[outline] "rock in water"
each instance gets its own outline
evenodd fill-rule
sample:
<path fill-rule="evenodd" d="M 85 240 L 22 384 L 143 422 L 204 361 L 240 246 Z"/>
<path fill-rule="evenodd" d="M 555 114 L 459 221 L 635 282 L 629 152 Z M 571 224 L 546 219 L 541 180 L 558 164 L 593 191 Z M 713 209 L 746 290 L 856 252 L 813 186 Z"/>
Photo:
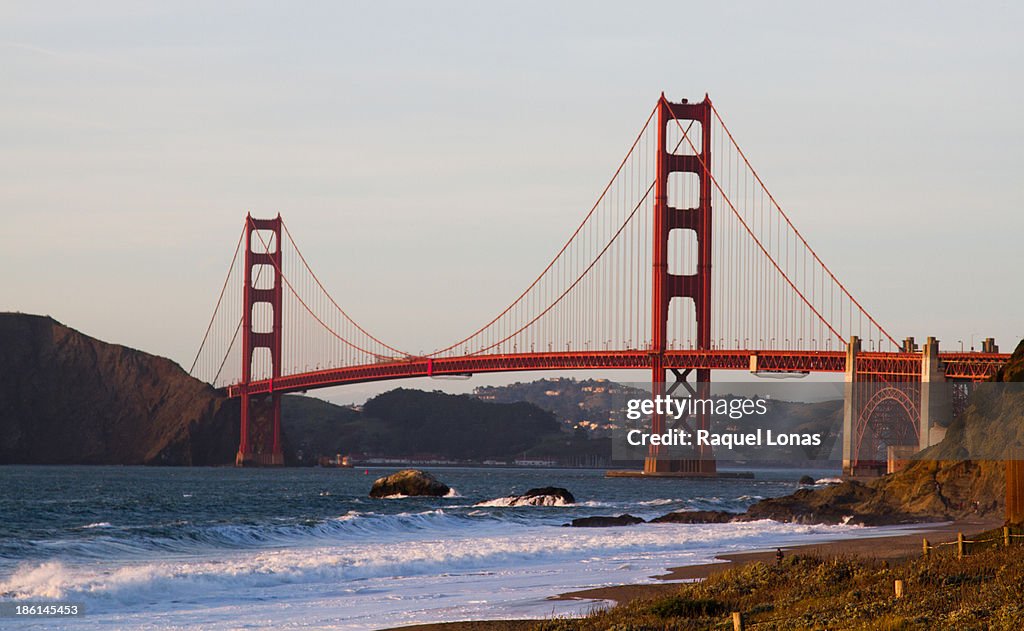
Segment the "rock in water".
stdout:
<path fill-rule="evenodd" d="M 520 504 L 512 504 L 515 505 L 540 505 L 549 506 L 553 505 L 574 504 L 575 500 L 574 495 L 565 488 L 557 487 L 543 487 L 530 489 L 516 499 L 521 500 Z"/>
<path fill-rule="evenodd" d="M 799 479 L 798 484 L 801 485 L 814 485 L 817 483 L 813 477 L 805 475 Z"/>
<path fill-rule="evenodd" d="M 701 511 L 679 511 L 666 514 L 649 521 L 652 523 L 681 523 L 685 524 L 704 523 L 728 523 L 738 516 L 738 514 L 724 511 Z"/>
<path fill-rule="evenodd" d="M 504 497 L 480 503 L 476 506 L 499 507 L 528 506 L 561 506 L 575 503 L 575 498 L 569 490 L 559 487 L 543 487 L 530 489 L 525 494 Z"/>
<path fill-rule="evenodd" d="M 594 516 L 574 519 L 565 526 L 578 527 L 605 527 L 626 526 L 644 523 L 644 519 L 627 514 L 623 514 L 616 517 L 608 516 Z"/>
<path fill-rule="evenodd" d="M 431 496 L 438 497 L 445 496 L 451 491 L 450 487 L 439 481 L 430 474 L 420 470 L 408 469 L 377 479 L 374 483 L 369 494 L 370 498 L 381 498 L 398 495 L 405 496 Z"/>

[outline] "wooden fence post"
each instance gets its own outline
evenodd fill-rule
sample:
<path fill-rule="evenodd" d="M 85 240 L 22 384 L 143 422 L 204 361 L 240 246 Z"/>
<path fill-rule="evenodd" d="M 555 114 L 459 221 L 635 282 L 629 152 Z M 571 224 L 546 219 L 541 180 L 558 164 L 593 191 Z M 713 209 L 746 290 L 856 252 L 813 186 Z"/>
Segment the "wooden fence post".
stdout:
<path fill-rule="evenodd" d="M 898 599 L 903 597 L 904 593 L 904 581 L 901 579 L 895 579 L 894 585 L 895 597 Z"/>
<path fill-rule="evenodd" d="M 1008 526 L 1003 526 L 1003 539 L 1004 547 L 1008 548 L 1010 545 L 1010 530 Z"/>
<path fill-rule="evenodd" d="M 733 627 L 734 631 L 743 631 L 744 629 L 743 616 L 741 612 L 733 612 L 732 617 Z"/>
<path fill-rule="evenodd" d="M 928 558 L 929 554 L 929 543 L 926 537 L 923 540 L 923 547 L 922 545 L 923 552 L 923 556 Z"/>
<path fill-rule="evenodd" d="M 961 560 L 964 555 L 965 551 L 964 546 L 964 536 L 962 532 L 958 532 L 957 537 L 957 558 Z"/>

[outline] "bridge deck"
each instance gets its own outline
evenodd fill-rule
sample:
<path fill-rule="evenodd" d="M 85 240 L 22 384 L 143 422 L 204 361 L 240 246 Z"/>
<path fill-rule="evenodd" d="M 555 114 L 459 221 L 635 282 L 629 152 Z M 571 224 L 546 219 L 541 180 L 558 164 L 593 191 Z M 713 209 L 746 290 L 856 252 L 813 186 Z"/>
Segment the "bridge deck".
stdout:
<path fill-rule="evenodd" d="M 432 358 L 412 357 L 355 366 L 329 369 L 252 381 L 247 388 L 248 394 L 289 393 L 349 384 L 422 377 L 501 372 L 616 369 L 651 369 L 651 354 L 641 350 L 476 355 Z M 665 352 L 665 368 L 750 371 L 754 366 L 758 372 L 824 372 L 841 373 L 846 371 L 846 353 L 842 351 L 673 350 Z M 1009 354 L 963 353 L 940 353 L 940 360 L 945 364 L 947 378 L 977 380 L 991 376 L 1009 358 Z M 858 356 L 858 370 L 881 376 L 920 374 L 920 353 L 861 352 Z M 243 383 L 226 387 L 228 397 L 240 397 L 245 390 Z"/>

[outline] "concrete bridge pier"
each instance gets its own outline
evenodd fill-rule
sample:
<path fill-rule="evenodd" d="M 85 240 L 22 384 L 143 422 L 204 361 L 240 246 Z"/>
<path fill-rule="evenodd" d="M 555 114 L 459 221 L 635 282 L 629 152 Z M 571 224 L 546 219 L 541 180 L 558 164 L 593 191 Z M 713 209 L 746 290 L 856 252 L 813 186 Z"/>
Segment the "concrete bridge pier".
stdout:
<path fill-rule="evenodd" d="M 918 451 L 939 443 L 944 438 L 947 424 L 951 421 L 952 408 L 945 376 L 939 360 L 939 341 L 932 337 L 928 337 L 922 350 L 919 433 Z"/>
<path fill-rule="evenodd" d="M 859 412 L 856 408 L 855 385 L 857 380 L 856 359 L 861 350 L 861 340 L 856 336 L 851 336 L 847 346 L 845 366 L 844 391 L 843 451 L 843 476 L 854 476 L 854 464 L 856 459 L 854 455 L 856 423 Z"/>

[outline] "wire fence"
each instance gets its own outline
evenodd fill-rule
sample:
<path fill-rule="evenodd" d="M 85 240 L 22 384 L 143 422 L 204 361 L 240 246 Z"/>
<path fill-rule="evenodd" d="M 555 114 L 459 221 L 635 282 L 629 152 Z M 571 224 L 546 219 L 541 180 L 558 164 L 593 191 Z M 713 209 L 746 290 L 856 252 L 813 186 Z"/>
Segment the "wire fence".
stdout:
<path fill-rule="evenodd" d="M 1000 543 L 1005 547 L 1009 547 L 1013 539 L 1024 538 L 1024 534 L 1019 534 L 1013 533 L 1009 527 L 1003 527 L 1002 535 L 983 539 L 966 539 L 963 533 L 958 533 L 956 540 L 947 542 L 934 543 L 930 543 L 927 538 L 923 539 L 922 549 L 923 555 L 927 557 L 933 551 L 939 551 L 945 547 L 955 547 L 957 557 L 960 558 L 970 553 L 969 546 L 974 545 L 991 543 L 995 543 L 997 548 Z"/>

